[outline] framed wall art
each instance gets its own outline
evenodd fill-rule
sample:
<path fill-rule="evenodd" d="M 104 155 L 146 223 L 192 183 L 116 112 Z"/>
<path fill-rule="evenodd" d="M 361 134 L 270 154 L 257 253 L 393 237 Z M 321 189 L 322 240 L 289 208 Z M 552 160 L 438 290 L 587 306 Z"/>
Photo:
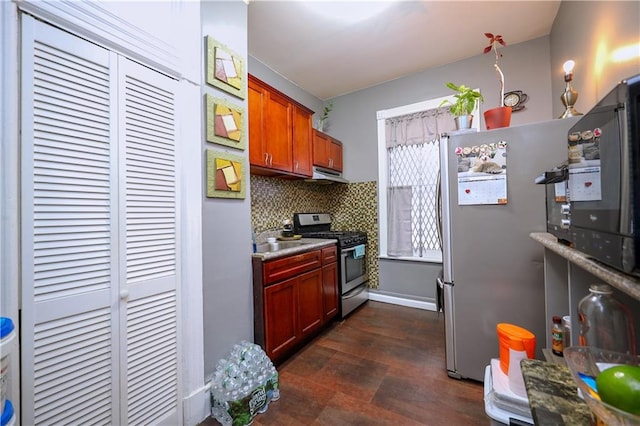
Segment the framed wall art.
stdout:
<path fill-rule="evenodd" d="M 246 183 L 245 162 L 246 158 L 228 153 L 211 150 L 206 150 L 207 172 L 206 189 L 208 197 L 244 199 L 246 195 Z"/>
<path fill-rule="evenodd" d="M 206 82 L 209 84 L 235 96 L 241 99 L 245 99 L 246 93 L 246 82 L 244 61 L 241 56 L 220 43 L 210 36 L 207 36 L 207 63 Z"/>
<path fill-rule="evenodd" d="M 206 141 L 231 147 L 242 150 L 246 149 L 245 114 L 244 108 L 232 104 L 222 99 L 216 98 L 207 94 L 206 97 Z"/>

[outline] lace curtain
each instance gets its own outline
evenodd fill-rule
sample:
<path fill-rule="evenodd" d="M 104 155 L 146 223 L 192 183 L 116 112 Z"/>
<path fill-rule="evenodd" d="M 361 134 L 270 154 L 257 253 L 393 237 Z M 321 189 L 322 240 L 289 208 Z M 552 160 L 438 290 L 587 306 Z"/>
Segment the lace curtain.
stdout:
<path fill-rule="evenodd" d="M 431 219 L 435 214 L 434 191 L 436 184 L 435 178 L 439 170 L 438 145 L 438 134 L 455 128 L 454 119 L 447 108 L 437 108 L 385 120 L 386 142 L 389 174 L 387 192 L 388 242 L 387 255 L 398 257 L 422 256 L 424 249 L 433 248 L 434 244 L 427 241 L 437 230 L 425 229 L 425 224 L 432 226 L 436 223 Z"/>

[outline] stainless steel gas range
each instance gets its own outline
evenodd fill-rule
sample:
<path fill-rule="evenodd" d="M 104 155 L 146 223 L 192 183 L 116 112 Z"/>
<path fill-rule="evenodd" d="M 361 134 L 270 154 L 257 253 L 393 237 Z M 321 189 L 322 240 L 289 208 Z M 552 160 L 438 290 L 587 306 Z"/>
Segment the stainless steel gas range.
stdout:
<path fill-rule="evenodd" d="M 341 299 L 339 316 L 341 320 L 368 300 L 368 275 L 366 257 L 367 236 L 365 232 L 355 231 L 331 231 L 332 219 L 330 213 L 294 213 L 294 232 L 308 238 L 324 238 L 337 240 L 337 245 L 340 261 L 338 263 L 339 291 Z"/>

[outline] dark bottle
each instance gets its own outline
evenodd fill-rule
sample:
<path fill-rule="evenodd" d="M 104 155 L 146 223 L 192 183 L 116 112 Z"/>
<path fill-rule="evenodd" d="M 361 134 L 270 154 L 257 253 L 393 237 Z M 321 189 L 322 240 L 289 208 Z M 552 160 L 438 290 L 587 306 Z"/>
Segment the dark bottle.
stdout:
<path fill-rule="evenodd" d="M 562 318 L 559 316 L 553 316 L 552 320 L 553 322 L 551 333 L 552 341 L 552 353 L 558 356 L 563 356 L 563 337 Z"/>

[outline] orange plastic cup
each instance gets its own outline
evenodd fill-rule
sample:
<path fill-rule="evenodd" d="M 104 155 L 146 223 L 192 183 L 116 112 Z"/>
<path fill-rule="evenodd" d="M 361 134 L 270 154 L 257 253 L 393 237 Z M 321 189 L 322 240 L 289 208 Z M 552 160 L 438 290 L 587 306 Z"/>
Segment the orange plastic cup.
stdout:
<path fill-rule="evenodd" d="M 523 346 L 528 358 L 534 358 L 535 354 L 535 335 L 529 331 L 521 327 L 507 323 L 499 323 L 496 328 L 499 342 L 500 367 L 504 374 L 508 374 L 509 368 L 509 348 L 519 350 Z M 522 345 L 512 343 L 514 342 L 521 341 Z"/>

